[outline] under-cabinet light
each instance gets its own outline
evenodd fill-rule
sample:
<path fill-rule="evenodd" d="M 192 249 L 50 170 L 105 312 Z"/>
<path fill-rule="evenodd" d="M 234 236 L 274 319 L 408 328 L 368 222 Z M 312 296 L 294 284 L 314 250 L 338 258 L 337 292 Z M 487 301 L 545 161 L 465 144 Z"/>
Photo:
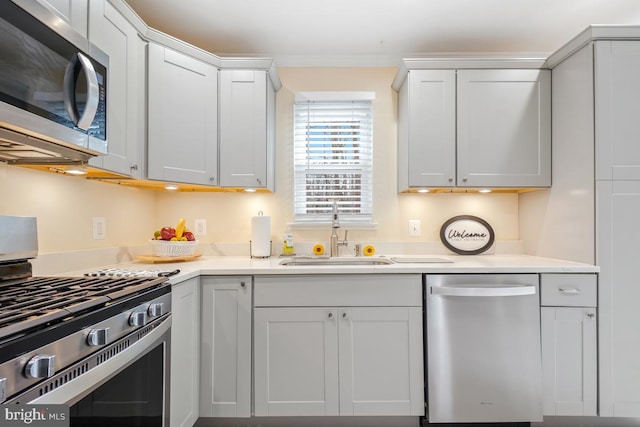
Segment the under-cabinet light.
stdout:
<path fill-rule="evenodd" d="M 256 190 L 255 188 L 247 188 L 243 191 L 248 192 L 252 193 L 257 191 Z"/>
<path fill-rule="evenodd" d="M 88 172 L 86 167 L 82 166 L 69 166 L 64 169 L 64 173 L 72 175 L 86 175 Z"/>
<path fill-rule="evenodd" d="M 422 188 L 417 190 L 418 193 L 427 193 L 431 191 L 427 188 Z"/>
<path fill-rule="evenodd" d="M 172 190 L 170 191 L 178 190 L 178 185 L 172 184 L 168 184 L 163 187 L 167 190 Z"/>
<path fill-rule="evenodd" d="M 481 189 L 477 191 L 480 193 L 489 193 L 493 191 L 490 189 L 484 188 L 486 189 Z"/>

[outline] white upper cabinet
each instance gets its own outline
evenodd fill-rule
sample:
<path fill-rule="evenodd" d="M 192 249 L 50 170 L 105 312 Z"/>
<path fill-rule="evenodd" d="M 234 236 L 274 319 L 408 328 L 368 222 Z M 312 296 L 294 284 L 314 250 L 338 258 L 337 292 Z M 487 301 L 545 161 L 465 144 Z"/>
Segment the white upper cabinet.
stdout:
<path fill-rule="evenodd" d="M 217 95 L 218 71 L 216 67 L 185 54 L 155 43 L 148 44 L 148 179 L 205 185 L 217 185 Z"/>
<path fill-rule="evenodd" d="M 40 0 L 40 2 L 46 5 L 71 26 L 84 37 L 87 37 L 88 33 L 88 16 L 87 12 L 89 3 L 88 0 Z"/>
<path fill-rule="evenodd" d="M 273 188 L 273 166 L 275 107 L 275 90 L 266 70 L 252 70 L 222 69 L 220 73 L 219 112 L 220 137 L 219 142 L 220 164 L 220 186 L 230 187 Z"/>
<path fill-rule="evenodd" d="M 595 46 L 595 64 L 596 158 L 596 180 L 640 180 L 640 122 L 639 117 L 640 103 L 640 45 L 637 41 L 596 41 Z"/>
<path fill-rule="evenodd" d="M 467 187 L 547 187 L 551 185 L 551 80 L 549 70 L 457 70 L 457 185 Z"/>
<path fill-rule="evenodd" d="M 411 187 L 423 187 L 428 186 L 449 187 L 455 185 L 456 159 L 456 136 L 455 132 L 456 120 L 456 75 L 455 70 L 417 70 L 409 72 L 406 83 L 400 88 L 399 99 L 399 139 L 398 144 L 399 172 L 398 183 L 401 191 Z"/>
<path fill-rule="evenodd" d="M 428 70 L 411 70 L 399 89 L 399 147 L 398 151 L 399 191 L 422 187 L 489 187 L 500 188 L 547 187 L 551 185 L 551 118 L 550 104 L 551 84 L 549 71 L 537 69 L 482 69 Z"/>
<path fill-rule="evenodd" d="M 136 28 L 106 0 L 92 0 L 89 9 L 89 40 L 109 56 L 107 95 L 107 127 L 108 155 L 91 158 L 89 165 L 135 178 L 143 178 L 144 167 L 142 155 L 145 141 L 145 127 L 144 108 L 145 90 L 144 79 L 146 59 L 144 53 L 146 43 L 138 35 Z"/>

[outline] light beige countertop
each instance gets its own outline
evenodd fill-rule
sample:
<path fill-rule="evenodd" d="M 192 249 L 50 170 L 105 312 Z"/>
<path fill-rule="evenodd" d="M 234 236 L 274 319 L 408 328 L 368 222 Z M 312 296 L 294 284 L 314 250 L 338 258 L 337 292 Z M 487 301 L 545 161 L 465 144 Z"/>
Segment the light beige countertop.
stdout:
<path fill-rule="evenodd" d="M 287 258 L 277 257 L 262 259 L 253 259 L 247 256 L 204 256 L 192 261 L 171 263 L 146 263 L 135 261 L 102 266 L 101 268 L 116 268 L 134 270 L 152 270 L 171 271 L 179 268 L 180 273 L 170 278 L 172 284 L 202 275 L 277 275 L 324 274 L 401 274 L 405 273 L 422 274 L 481 273 L 596 273 L 600 271 L 597 266 L 560 260 L 524 255 L 477 255 L 471 256 L 449 255 L 434 255 L 433 258 L 444 258 L 454 262 L 444 263 L 421 262 L 411 263 L 396 263 L 388 265 L 333 265 L 287 266 L 279 264 Z M 81 275 L 87 272 L 99 270 L 99 267 L 85 270 L 66 272 L 65 275 Z M 428 257 L 426 254 L 419 257 Z"/>

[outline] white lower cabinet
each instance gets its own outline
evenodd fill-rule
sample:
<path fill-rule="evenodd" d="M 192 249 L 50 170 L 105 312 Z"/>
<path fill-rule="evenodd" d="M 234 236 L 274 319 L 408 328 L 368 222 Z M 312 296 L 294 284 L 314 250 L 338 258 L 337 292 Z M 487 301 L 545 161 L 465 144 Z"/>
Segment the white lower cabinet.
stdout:
<path fill-rule="evenodd" d="M 596 276 L 592 274 L 542 274 L 542 289 L 541 328 L 542 338 L 543 388 L 544 392 L 543 411 L 545 416 L 597 416 L 597 336 L 596 303 L 597 293 Z"/>
<path fill-rule="evenodd" d="M 254 335 L 255 416 L 424 415 L 421 287 L 420 275 L 383 275 L 329 276 L 257 277 L 255 284 Z M 371 306 L 358 306 L 360 301 Z M 325 302 L 332 305 L 319 306 Z"/>
<path fill-rule="evenodd" d="M 337 308 L 255 308 L 255 416 L 284 415 L 308 415 L 312 416 L 329 415 L 338 415 L 338 353 Z"/>
<path fill-rule="evenodd" d="M 210 277 L 203 276 L 202 281 L 202 329 L 200 369 L 201 373 L 200 386 L 200 417 L 251 417 L 251 300 L 252 278 L 248 276 Z"/>
<path fill-rule="evenodd" d="M 199 369 L 200 339 L 200 285 L 199 278 L 193 278 L 173 286 L 171 299 L 172 309 L 171 348 L 170 409 L 170 426 L 175 427 L 191 427 L 198 418 Z"/>

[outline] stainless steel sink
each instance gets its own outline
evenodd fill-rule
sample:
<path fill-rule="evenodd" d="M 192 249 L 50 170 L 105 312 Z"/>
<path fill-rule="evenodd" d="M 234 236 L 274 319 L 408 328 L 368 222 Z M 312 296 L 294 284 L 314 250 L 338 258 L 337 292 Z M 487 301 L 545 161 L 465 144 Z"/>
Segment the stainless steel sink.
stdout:
<path fill-rule="evenodd" d="M 283 260 L 278 264 L 285 266 L 337 266 L 360 265 L 389 265 L 394 263 L 391 259 L 383 257 L 292 257 Z"/>

